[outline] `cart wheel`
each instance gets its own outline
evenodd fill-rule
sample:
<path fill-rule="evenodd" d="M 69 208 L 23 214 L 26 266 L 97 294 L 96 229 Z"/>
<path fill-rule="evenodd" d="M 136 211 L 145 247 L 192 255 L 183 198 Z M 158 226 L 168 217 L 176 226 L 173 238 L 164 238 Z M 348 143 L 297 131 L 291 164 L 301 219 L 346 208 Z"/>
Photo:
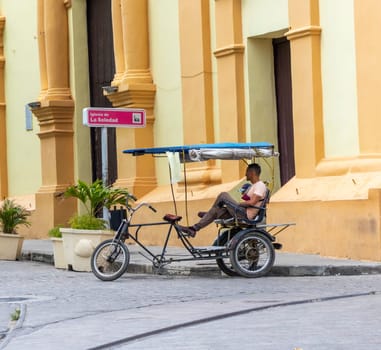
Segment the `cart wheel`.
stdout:
<path fill-rule="evenodd" d="M 271 269 L 274 263 L 275 257 L 275 252 L 271 241 L 264 235 L 258 232 L 249 232 L 241 237 L 236 243 L 230 253 L 231 264 L 236 272 L 245 277 L 260 277 L 266 275 Z"/>
<path fill-rule="evenodd" d="M 234 269 L 230 261 L 229 257 L 225 257 L 225 258 L 221 257 L 221 258 L 216 259 L 216 262 L 221 271 L 225 273 L 227 275 L 232 277 L 239 276 L 241 276 Z M 224 231 L 220 236 L 216 238 L 213 244 L 213 246 L 224 246 L 229 242 L 227 242 L 229 235 L 228 236 L 228 231 Z"/>
<path fill-rule="evenodd" d="M 126 245 L 121 242 L 117 242 L 111 239 L 102 242 L 96 247 L 92 255 L 91 260 L 91 269 L 95 276 L 103 281 L 110 281 L 115 280 L 123 275 L 127 269 L 129 262 L 130 254 Z"/>

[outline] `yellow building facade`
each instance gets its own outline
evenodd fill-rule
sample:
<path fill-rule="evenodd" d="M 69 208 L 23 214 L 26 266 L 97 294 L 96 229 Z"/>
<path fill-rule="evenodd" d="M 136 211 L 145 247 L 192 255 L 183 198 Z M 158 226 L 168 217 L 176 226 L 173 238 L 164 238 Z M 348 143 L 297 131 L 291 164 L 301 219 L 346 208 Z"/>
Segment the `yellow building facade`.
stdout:
<path fill-rule="evenodd" d="M 381 84 L 380 49 L 377 44 L 381 11 L 381 3 L 376 0 L 102 0 L 108 4 L 111 17 L 114 73 L 104 94 L 113 107 L 145 108 L 148 125 L 143 129 L 116 129 L 117 171 L 115 186 L 126 187 L 142 200 L 152 202 L 158 210 L 157 218 L 143 211 L 139 218 L 145 221 L 160 219 L 165 213 L 174 211 L 168 180 L 168 162 L 164 159 L 128 156 L 121 152 L 128 148 L 223 142 L 272 142 L 285 157 L 275 162 L 274 180 L 264 163 L 263 179 L 272 181 L 273 190 L 268 212 L 268 223 L 295 222 L 295 226 L 277 236 L 285 250 L 359 259 L 381 260 L 381 161 L 381 144 L 378 134 L 379 88 Z M 73 201 L 62 201 L 56 195 L 78 179 L 92 181 L 90 129 L 82 124 L 82 109 L 91 105 L 91 90 L 89 70 L 93 61 L 88 49 L 89 37 L 95 35 L 89 21 L 89 0 L 0 0 L 0 198 L 14 197 L 32 210 L 32 226 L 23 232 L 28 238 L 46 238 L 48 229 L 63 223 L 78 209 Z M 187 165 L 187 193 L 182 181 L 174 187 L 179 212 L 189 224 L 195 221 L 197 212 L 208 207 L 220 191 L 233 189 L 243 179 L 245 166 L 237 162 L 209 162 Z M 217 231 L 212 225 L 198 234 L 194 244 L 208 245 Z M 160 234 L 145 237 L 152 244 L 160 244 Z"/>

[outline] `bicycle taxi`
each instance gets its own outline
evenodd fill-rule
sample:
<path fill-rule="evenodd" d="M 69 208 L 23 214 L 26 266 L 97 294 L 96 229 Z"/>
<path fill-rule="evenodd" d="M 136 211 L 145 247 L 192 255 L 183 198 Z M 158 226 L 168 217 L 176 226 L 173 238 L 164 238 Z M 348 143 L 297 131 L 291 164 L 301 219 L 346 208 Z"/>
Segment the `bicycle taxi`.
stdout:
<path fill-rule="evenodd" d="M 235 217 L 215 220 L 217 227 L 216 237 L 211 246 L 203 247 L 197 247 L 192 244 L 192 239 L 178 227 L 182 217 L 174 214 L 165 214 L 162 221 L 145 223 L 136 223 L 133 219 L 136 212 L 143 207 L 147 207 L 156 213 L 156 209 L 149 203 L 141 202 L 133 207 L 131 202 L 138 200 L 132 195 L 128 196 L 126 204 L 126 218 L 122 220 L 113 238 L 102 242 L 95 249 L 91 258 L 91 265 L 92 271 L 96 277 L 104 281 L 112 281 L 120 277 L 127 271 L 130 259 L 130 253 L 126 241 L 136 243 L 141 249 L 142 255 L 151 261 L 154 267 L 160 271 L 160 268 L 173 262 L 178 262 L 194 260 L 214 260 L 220 269 L 229 276 L 260 277 L 269 273 L 274 264 L 275 258 L 275 250 L 283 247 L 276 240 L 276 235 L 295 223 L 273 224 L 265 223 L 266 208 L 271 193 L 268 189 L 266 197 L 258 208 L 258 215 L 252 220 Z M 233 160 L 241 160 L 250 163 L 261 157 L 268 164 L 267 160 L 278 156 L 272 144 L 264 143 L 232 143 L 189 145 L 165 147 L 130 149 L 122 152 L 135 156 L 151 155 L 156 156 L 165 156 L 169 154 L 176 154 L 186 170 L 185 163 L 205 161 L 210 159 Z M 164 240 L 161 252 L 156 254 L 147 246 L 139 240 L 138 232 L 145 227 L 152 227 L 159 225 L 168 225 L 168 230 Z M 176 235 L 184 248 L 184 255 L 170 256 L 167 250 L 169 240 L 172 235 Z"/>

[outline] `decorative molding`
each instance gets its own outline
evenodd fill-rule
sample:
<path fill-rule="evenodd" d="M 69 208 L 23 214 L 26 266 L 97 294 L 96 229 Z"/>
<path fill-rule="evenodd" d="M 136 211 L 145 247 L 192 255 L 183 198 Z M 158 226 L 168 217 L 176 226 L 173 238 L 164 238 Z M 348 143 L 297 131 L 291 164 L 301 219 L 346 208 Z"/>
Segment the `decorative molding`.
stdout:
<path fill-rule="evenodd" d="M 73 100 L 69 105 L 66 100 L 66 105 L 63 105 L 43 107 L 36 108 L 32 110 L 33 114 L 37 117 L 39 124 L 41 130 L 37 134 L 41 139 L 51 137 L 70 136 L 74 134 L 73 127 L 73 120 L 74 104 Z"/>
<path fill-rule="evenodd" d="M 67 9 L 71 8 L 72 7 L 72 3 L 71 0 L 64 0 L 64 4 Z"/>
<path fill-rule="evenodd" d="M 153 109 L 155 100 L 156 90 L 156 86 L 153 84 L 131 84 L 128 86 L 124 87 L 124 89 L 113 93 L 106 93 L 105 95 L 110 101 L 114 107 L 134 108 Z"/>
<path fill-rule="evenodd" d="M 132 84 L 152 84 L 152 75 L 150 69 L 126 69 L 126 71 L 122 74 L 120 83 L 117 85 Z"/>
<path fill-rule="evenodd" d="M 214 53 L 215 57 L 218 58 L 231 55 L 239 54 L 243 54 L 245 49 L 245 46 L 242 44 L 234 44 L 215 50 Z"/>
<path fill-rule="evenodd" d="M 3 30 L 5 26 L 6 18 L 5 16 L 0 16 L 0 30 Z"/>
<path fill-rule="evenodd" d="M 300 27 L 300 28 L 295 29 L 291 29 L 287 32 L 285 34 L 288 40 L 293 40 L 308 36 L 320 36 L 322 30 L 320 26 L 311 25 L 311 26 Z"/>
<path fill-rule="evenodd" d="M 64 192 L 67 188 L 69 186 L 73 184 L 69 183 L 67 184 L 48 185 L 43 185 L 39 188 L 38 193 L 39 194 L 52 194 Z"/>

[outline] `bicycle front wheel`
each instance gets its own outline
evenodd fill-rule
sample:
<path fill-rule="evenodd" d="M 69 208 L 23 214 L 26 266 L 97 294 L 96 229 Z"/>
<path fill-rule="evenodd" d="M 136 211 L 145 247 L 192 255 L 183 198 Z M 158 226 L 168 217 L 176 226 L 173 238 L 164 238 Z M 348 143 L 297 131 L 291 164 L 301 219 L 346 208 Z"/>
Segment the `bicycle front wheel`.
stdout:
<path fill-rule="evenodd" d="M 102 242 L 96 247 L 92 255 L 91 260 L 91 267 L 92 271 L 96 277 L 103 281 L 110 281 L 115 280 L 122 276 L 126 272 L 129 262 L 130 254 L 126 245 L 121 242 L 117 242 L 111 239 Z"/>

